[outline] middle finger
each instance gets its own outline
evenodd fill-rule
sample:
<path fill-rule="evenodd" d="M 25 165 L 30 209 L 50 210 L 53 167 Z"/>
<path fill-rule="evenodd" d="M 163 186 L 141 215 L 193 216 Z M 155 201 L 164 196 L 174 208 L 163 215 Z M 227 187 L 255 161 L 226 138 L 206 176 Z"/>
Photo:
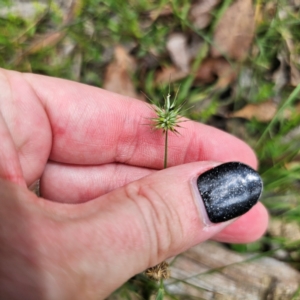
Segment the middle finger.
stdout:
<path fill-rule="evenodd" d="M 58 202 L 69 203 L 82 203 L 103 195 L 115 189 L 155 172 L 155 170 L 145 168 L 114 163 L 92 166 L 82 166 L 58 163 L 52 162 L 48 162 L 40 182 L 40 191 L 42 196 L 47 199 Z"/>

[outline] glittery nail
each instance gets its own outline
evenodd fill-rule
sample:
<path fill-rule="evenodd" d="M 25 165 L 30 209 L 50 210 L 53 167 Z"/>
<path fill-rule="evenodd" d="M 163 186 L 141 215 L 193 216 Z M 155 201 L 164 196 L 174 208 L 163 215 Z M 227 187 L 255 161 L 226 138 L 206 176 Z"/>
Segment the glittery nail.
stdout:
<path fill-rule="evenodd" d="M 259 174 L 247 165 L 237 162 L 232 162 L 228 163 L 225 163 L 207 171 L 199 176 L 197 180 L 197 186 L 204 203 L 208 216 L 211 222 L 216 223 L 223 222 L 237 217 L 242 215 L 251 209 L 257 202 L 261 194 L 263 185 Z"/>

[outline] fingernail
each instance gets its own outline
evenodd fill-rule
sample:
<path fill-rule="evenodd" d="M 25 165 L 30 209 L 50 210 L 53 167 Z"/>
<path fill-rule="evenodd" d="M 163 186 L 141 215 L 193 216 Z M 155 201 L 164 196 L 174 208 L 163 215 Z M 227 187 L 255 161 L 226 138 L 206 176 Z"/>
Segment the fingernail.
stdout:
<path fill-rule="evenodd" d="M 200 175 L 197 180 L 197 186 L 205 206 L 209 220 L 214 223 L 224 222 L 242 215 L 251 209 L 257 202 L 261 194 L 263 185 L 259 174 L 247 165 L 237 162 L 229 162 L 213 168 Z"/>

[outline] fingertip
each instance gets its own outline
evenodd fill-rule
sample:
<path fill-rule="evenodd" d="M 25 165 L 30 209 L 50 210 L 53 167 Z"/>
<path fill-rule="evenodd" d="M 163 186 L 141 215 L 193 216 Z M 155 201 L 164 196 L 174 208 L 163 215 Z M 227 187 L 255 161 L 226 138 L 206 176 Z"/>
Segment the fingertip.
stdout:
<path fill-rule="evenodd" d="M 216 161 L 225 163 L 228 162 L 240 162 L 246 164 L 252 168 L 257 170 L 258 162 L 254 150 L 244 141 L 228 133 L 213 127 L 195 122 L 188 122 L 185 127 L 189 130 L 184 132 L 185 140 L 189 141 L 184 163 L 192 160 L 193 162 L 196 157 L 196 161 Z M 169 142 L 171 146 L 175 143 L 173 140 Z M 172 159 L 172 155 L 170 155 L 170 159 Z"/>
<path fill-rule="evenodd" d="M 268 221 L 269 217 L 267 209 L 259 201 L 251 210 L 244 215 L 237 219 L 235 222 L 231 224 L 223 230 L 213 237 L 214 240 L 222 242 L 231 243 L 248 243 L 253 242 L 257 240 L 262 237 L 265 233 L 268 225 Z"/>

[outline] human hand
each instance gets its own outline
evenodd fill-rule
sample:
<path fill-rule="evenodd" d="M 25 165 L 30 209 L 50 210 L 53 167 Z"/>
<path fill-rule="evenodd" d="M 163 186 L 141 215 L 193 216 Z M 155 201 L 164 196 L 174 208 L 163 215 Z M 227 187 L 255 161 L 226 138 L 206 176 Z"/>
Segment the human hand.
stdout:
<path fill-rule="evenodd" d="M 262 235 L 267 225 L 267 212 L 260 203 L 234 222 L 229 221 L 207 226 L 200 208 L 200 198 L 194 195 L 192 184 L 199 175 L 223 162 L 240 161 L 256 169 L 256 157 L 246 144 L 230 135 L 208 126 L 191 121 L 184 124 L 180 137 L 169 135 L 169 168 L 162 171 L 164 146 L 163 134 L 143 125 L 154 114 L 145 103 L 92 87 L 64 80 L 29 74 L 0 70 L 0 199 L 1 203 L 0 216 L 0 295 L 5 299 L 102 299 L 134 275 L 205 240 L 210 239 L 240 243 L 253 241 Z M 41 177 L 41 193 L 44 198 L 39 198 L 26 188 Z"/>

